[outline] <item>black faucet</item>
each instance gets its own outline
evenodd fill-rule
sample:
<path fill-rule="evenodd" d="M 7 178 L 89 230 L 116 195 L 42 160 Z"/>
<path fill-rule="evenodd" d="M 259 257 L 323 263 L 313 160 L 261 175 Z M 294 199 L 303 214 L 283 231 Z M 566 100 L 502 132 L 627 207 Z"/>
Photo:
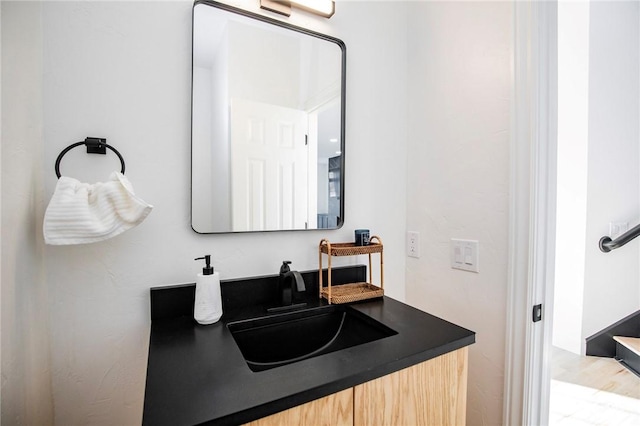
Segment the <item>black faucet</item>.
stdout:
<path fill-rule="evenodd" d="M 279 286 L 278 284 L 281 306 L 288 306 L 292 305 L 294 298 L 294 294 L 305 292 L 306 288 L 302 275 L 296 271 L 291 271 L 289 265 L 292 261 L 284 261 L 280 269 L 279 280 Z"/>

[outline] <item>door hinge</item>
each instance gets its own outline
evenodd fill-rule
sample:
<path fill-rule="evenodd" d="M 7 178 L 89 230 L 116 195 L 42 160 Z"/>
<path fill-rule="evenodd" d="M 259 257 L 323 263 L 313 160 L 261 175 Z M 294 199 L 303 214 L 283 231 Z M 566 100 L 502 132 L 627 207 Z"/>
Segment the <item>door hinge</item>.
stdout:
<path fill-rule="evenodd" d="M 305 145 L 308 145 L 308 136 L 309 135 L 305 134 Z"/>
<path fill-rule="evenodd" d="M 533 322 L 538 322 L 542 320 L 542 304 L 538 304 L 538 305 L 533 306 L 532 315 Z"/>

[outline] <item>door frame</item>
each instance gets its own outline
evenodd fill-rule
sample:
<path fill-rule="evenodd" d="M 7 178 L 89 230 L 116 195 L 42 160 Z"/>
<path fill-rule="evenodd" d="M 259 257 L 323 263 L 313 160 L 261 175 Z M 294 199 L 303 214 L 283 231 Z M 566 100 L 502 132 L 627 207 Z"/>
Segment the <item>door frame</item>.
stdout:
<path fill-rule="evenodd" d="M 555 258 L 556 162 L 557 133 L 557 2 L 513 2 L 513 80 L 510 153 L 510 194 L 508 287 L 503 424 L 548 425 L 550 374 L 549 364 L 552 328 L 553 285 Z M 543 320 L 534 323 L 532 319 L 533 305 L 543 304 Z"/>

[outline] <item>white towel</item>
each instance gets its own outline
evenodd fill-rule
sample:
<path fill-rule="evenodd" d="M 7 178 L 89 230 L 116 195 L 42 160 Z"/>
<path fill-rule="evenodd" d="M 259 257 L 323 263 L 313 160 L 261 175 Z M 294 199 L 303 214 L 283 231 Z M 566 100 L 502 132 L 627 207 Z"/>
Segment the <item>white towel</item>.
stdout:
<path fill-rule="evenodd" d="M 45 213 L 43 229 L 45 242 L 52 245 L 59 245 L 82 244 L 102 241 L 113 237 L 140 224 L 154 208 L 135 195 L 131 183 L 121 172 L 112 172 L 108 181 L 91 184 L 83 183 L 73 178 L 62 176 L 58 181 L 56 188 Z"/>

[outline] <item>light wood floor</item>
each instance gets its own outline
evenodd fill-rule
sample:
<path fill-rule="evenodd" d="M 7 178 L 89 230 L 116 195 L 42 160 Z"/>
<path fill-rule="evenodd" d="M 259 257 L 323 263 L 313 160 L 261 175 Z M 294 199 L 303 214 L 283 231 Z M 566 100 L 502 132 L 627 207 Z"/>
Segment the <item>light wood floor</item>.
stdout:
<path fill-rule="evenodd" d="M 640 378 L 611 358 L 580 356 L 558 348 L 553 348 L 552 361 L 552 371 L 549 425 L 565 426 L 570 425 L 640 425 Z"/>

